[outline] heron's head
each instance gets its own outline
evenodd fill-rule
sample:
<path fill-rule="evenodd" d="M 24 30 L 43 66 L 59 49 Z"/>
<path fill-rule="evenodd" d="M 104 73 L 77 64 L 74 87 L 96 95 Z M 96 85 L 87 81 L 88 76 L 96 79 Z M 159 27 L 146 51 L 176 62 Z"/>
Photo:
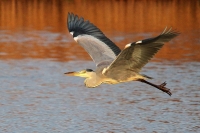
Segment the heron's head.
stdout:
<path fill-rule="evenodd" d="M 86 69 L 84 70 L 83 70 L 75 72 L 69 72 L 63 73 L 70 76 L 75 76 L 87 78 L 92 76 L 92 74 L 96 73 L 91 69 Z"/>

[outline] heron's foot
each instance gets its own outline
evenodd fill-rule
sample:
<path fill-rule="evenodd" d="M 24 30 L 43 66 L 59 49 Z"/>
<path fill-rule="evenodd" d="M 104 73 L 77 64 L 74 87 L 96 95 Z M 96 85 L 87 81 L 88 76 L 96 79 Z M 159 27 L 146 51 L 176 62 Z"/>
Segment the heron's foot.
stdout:
<path fill-rule="evenodd" d="M 171 90 L 165 87 L 167 83 L 165 82 L 159 85 L 154 84 L 143 79 L 140 79 L 138 80 L 144 83 L 148 84 L 164 92 L 171 96 L 173 94 L 169 91 Z"/>
<path fill-rule="evenodd" d="M 167 83 L 165 82 L 159 85 L 158 86 L 159 89 L 171 96 L 173 94 L 169 91 L 171 90 L 165 87 Z"/>
<path fill-rule="evenodd" d="M 162 87 L 166 86 L 167 83 L 165 82 L 159 85 L 162 86 L 164 86 Z"/>

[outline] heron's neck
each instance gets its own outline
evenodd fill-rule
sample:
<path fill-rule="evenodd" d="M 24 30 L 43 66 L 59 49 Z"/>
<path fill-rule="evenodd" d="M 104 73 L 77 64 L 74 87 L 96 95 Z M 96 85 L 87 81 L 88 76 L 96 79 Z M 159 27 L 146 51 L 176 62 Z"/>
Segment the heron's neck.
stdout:
<path fill-rule="evenodd" d="M 86 78 L 84 82 L 86 86 L 87 87 L 91 88 L 99 86 L 102 82 L 101 81 L 99 77 L 95 75 L 97 74 L 96 73 L 92 73 L 90 77 Z"/>

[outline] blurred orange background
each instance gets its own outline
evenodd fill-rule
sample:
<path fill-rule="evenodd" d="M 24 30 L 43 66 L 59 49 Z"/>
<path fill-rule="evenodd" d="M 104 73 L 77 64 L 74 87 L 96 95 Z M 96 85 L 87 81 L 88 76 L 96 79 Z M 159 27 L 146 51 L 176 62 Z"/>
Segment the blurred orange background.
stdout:
<path fill-rule="evenodd" d="M 44 59 L 48 59 L 48 58 L 60 61 L 67 61 L 76 59 L 79 60 L 90 60 L 89 55 L 78 45 L 74 42 L 68 31 L 66 24 L 68 12 L 72 12 L 88 20 L 94 24 L 99 28 L 113 41 L 122 49 L 128 43 L 149 37 L 155 36 L 161 33 L 166 26 L 176 28 L 181 34 L 181 35 L 163 47 L 160 52 L 156 55 L 156 59 L 161 60 L 169 60 L 190 61 L 200 61 L 200 1 L 196 0 L 171 0 L 167 1 L 151 0 L 111 0 L 107 1 L 103 0 L 99 1 L 91 0 L 0 0 L 0 60 L 11 59 L 38 58 Z"/>

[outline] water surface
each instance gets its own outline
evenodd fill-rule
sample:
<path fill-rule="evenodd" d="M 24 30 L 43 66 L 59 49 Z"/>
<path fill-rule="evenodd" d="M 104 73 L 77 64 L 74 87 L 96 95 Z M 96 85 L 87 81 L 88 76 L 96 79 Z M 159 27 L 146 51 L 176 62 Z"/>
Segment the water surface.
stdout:
<path fill-rule="evenodd" d="M 41 1 L 33 0 L 25 1 L 21 0 L 17 1 L 9 1 L 1 0 L 0 3 L 0 98 L 0 132 L 35 133 L 53 132 L 90 133 L 96 132 L 119 133 L 124 132 L 128 133 L 137 132 L 169 133 L 174 132 L 180 133 L 191 132 L 200 132 L 200 56 L 199 52 L 200 46 L 200 10 L 199 1 L 185 1 L 181 0 L 163 1 L 138 1 L 134 0 L 122 1 L 103 1 L 57 0 Z M 69 34 L 66 27 L 66 18 L 68 12 L 73 12 L 89 20 L 97 26 L 114 42 L 122 49 L 128 43 L 142 39 L 159 35 L 166 26 L 172 27 L 182 34 L 171 41 L 164 46 L 155 57 L 141 72 L 154 78 L 151 82 L 160 84 L 166 81 L 173 94 L 171 97 L 164 93 L 152 87 L 142 83 L 136 82 L 132 82 L 114 85 L 109 85 L 105 84 L 93 89 L 89 89 L 84 86 L 84 79 L 76 77 L 68 77 L 63 74 L 68 71 L 74 71 L 89 68 L 95 69 L 95 65 L 91 60 L 89 56 L 80 46 L 75 43 L 73 39 Z"/>
<path fill-rule="evenodd" d="M 167 80 L 167 86 L 171 89 L 173 94 L 171 97 L 160 91 L 147 85 L 138 82 L 126 83 L 115 85 L 102 85 L 94 89 L 87 89 L 83 83 L 83 79 L 64 76 L 64 72 L 76 69 L 88 68 L 94 64 L 86 61 L 59 62 L 44 60 L 11 60 L 9 61 L 0 61 L 1 76 L 0 80 L 1 84 L 0 103 L 1 108 L 0 111 L 0 128 L 2 132 L 89 132 L 174 132 L 199 132 L 199 123 L 200 119 L 199 104 L 200 95 L 199 90 L 199 83 L 200 75 L 199 71 L 200 63 L 184 63 L 180 65 L 175 62 L 151 63 L 144 68 L 143 73 L 155 78 L 152 82 L 159 84 Z"/>

